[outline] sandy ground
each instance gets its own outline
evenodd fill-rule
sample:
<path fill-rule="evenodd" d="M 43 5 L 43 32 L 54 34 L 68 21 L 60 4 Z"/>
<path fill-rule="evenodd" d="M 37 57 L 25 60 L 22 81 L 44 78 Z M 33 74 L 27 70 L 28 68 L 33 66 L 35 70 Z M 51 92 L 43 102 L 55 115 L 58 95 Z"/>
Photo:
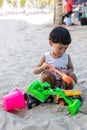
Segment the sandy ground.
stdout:
<path fill-rule="evenodd" d="M 48 44 L 48 37 L 49 33 L 53 27 L 53 26 L 47 24 L 43 25 L 33 25 L 29 23 L 24 21 L 14 20 L 0 20 L 0 130 L 32 130 L 83 130 L 87 130 L 87 98 L 87 63 L 86 59 L 87 51 L 87 26 L 76 26 L 68 27 L 72 37 L 72 43 L 68 49 L 67 51 L 70 53 L 73 63 L 75 70 L 76 75 L 77 73 L 79 87 L 82 91 L 82 95 L 84 99 L 81 107 L 79 111 L 75 116 L 71 116 L 68 111 L 66 107 L 54 104 L 42 104 L 30 110 L 29 111 L 26 107 L 25 109 L 16 111 L 8 112 L 5 111 L 2 105 L 2 96 L 8 94 L 13 88 L 17 87 L 21 89 L 24 93 L 26 91 L 26 87 L 33 81 L 37 78 L 38 80 L 40 75 L 34 75 L 32 72 L 33 67 L 35 66 L 43 53 L 50 50 L 50 48 Z"/>

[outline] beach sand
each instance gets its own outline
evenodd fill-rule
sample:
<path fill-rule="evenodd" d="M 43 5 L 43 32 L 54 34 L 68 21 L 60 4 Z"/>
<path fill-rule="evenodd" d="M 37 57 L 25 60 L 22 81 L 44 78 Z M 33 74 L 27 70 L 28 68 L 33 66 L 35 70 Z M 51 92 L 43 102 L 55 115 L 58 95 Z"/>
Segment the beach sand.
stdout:
<path fill-rule="evenodd" d="M 29 110 L 27 108 L 23 109 L 16 110 L 8 112 L 4 110 L 4 108 L 2 104 L 2 96 L 6 95 L 7 94 L 13 89 L 16 87 L 20 88 L 23 92 L 25 92 L 28 85 L 32 82 L 37 79 L 39 79 L 40 75 L 34 75 L 32 71 L 32 70 L 37 63 L 43 53 L 50 50 L 50 48 L 48 42 L 48 36 L 50 31 L 52 30 L 53 26 L 48 24 L 42 25 L 33 25 L 27 22 L 18 20 L 0 20 L 0 130 L 87 130 L 87 63 L 86 59 L 87 53 L 87 26 L 74 26 L 68 27 L 72 37 L 72 43 L 68 49 L 67 51 L 70 53 L 73 63 L 75 70 L 75 72 L 78 78 L 78 83 L 77 88 L 81 89 L 82 93 L 83 102 L 81 107 L 80 108 L 80 109 L 76 115 L 72 116 L 71 115 L 67 109 L 67 106 L 61 106 L 57 104 L 42 104 Z"/>

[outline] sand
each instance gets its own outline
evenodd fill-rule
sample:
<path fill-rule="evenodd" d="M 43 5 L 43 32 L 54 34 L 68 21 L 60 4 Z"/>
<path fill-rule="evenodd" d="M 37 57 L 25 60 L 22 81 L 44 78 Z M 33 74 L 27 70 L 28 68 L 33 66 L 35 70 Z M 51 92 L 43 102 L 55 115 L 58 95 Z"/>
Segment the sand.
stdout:
<path fill-rule="evenodd" d="M 78 83 L 77 87 L 82 91 L 82 99 L 83 97 L 82 105 L 79 110 L 78 113 L 73 116 L 72 117 L 68 110 L 66 106 L 61 106 L 57 104 L 42 104 L 29 110 L 27 107 L 25 109 L 21 109 L 8 112 L 4 110 L 4 108 L 2 104 L 2 96 L 6 95 L 7 94 L 13 89 L 16 87 L 20 88 L 23 92 L 25 92 L 28 85 L 36 79 L 40 79 L 39 78 L 40 75 L 34 75 L 32 71 L 33 68 L 37 63 L 43 53 L 50 50 L 50 48 L 48 44 L 48 37 L 49 33 L 53 27 L 53 26 L 48 24 L 38 25 L 33 25 L 25 21 L 15 20 L 9 19 L 11 20 L 0 20 L 0 130 L 87 130 L 87 78 L 86 80 L 87 74 L 87 63 L 86 59 L 87 51 L 87 26 L 76 26 L 68 27 L 72 37 L 72 43 L 68 49 L 67 51 L 70 53 L 76 73 L 78 78 Z"/>

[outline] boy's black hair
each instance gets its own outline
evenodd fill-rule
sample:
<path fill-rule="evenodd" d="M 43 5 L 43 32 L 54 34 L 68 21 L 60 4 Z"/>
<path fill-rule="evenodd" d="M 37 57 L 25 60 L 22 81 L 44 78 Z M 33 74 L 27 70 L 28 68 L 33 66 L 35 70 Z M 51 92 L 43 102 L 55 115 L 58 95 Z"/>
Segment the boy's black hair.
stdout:
<path fill-rule="evenodd" d="M 52 30 L 49 35 L 49 40 L 50 40 L 54 43 L 60 43 L 64 45 L 69 45 L 71 42 L 71 37 L 69 32 L 66 28 L 59 26 L 61 27 L 57 27 Z"/>

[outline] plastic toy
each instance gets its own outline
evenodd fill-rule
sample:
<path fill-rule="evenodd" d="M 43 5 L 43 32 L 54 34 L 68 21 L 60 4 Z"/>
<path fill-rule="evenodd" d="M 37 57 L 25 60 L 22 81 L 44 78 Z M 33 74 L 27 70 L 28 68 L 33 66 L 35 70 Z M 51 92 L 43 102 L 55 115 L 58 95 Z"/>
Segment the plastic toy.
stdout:
<path fill-rule="evenodd" d="M 24 95 L 24 99 L 27 100 L 27 105 L 29 109 L 30 109 L 42 103 L 52 103 L 54 101 L 54 97 L 52 95 L 48 94 L 45 95 L 43 92 L 45 92 L 45 89 L 51 88 L 50 84 L 46 82 L 44 83 L 41 82 L 37 80 L 36 80 L 30 84 L 27 88 L 27 91 Z"/>
<path fill-rule="evenodd" d="M 25 98 L 27 101 L 27 98 L 29 102 L 28 105 L 29 108 L 32 108 L 31 103 L 32 105 L 32 101 L 33 99 L 33 106 L 34 106 L 41 103 L 41 102 L 45 103 L 43 102 L 48 102 L 50 98 L 50 103 L 51 102 L 53 102 L 53 99 L 51 99 L 53 96 L 52 95 L 58 96 L 63 98 L 67 104 L 68 105 L 68 109 L 71 114 L 72 115 L 76 114 L 79 109 L 81 105 L 81 101 L 78 99 L 72 99 L 72 98 L 67 96 L 64 91 L 57 87 L 56 89 L 51 89 L 51 85 L 48 83 L 47 82 L 43 83 L 37 80 L 34 81 L 34 82 L 30 84 L 27 88 L 27 93 L 25 94 Z M 26 95 L 26 94 L 28 94 L 28 98 Z M 37 100 L 35 103 L 34 100 Z M 31 98 L 32 96 L 32 99 Z"/>
<path fill-rule="evenodd" d="M 26 104 L 25 103 L 24 96 L 22 92 L 19 88 L 15 88 L 14 91 L 13 91 L 6 95 L 2 97 L 2 99 L 3 105 L 6 111 L 8 111 L 19 108 L 25 108 Z"/>
<path fill-rule="evenodd" d="M 69 76 L 63 73 L 51 66 L 52 65 L 47 64 L 47 68 L 48 67 L 52 70 L 59 74 L 59 76 L 60 74 L 63 80 L 64 81 L 68 83 L 74 82 L 73 81 L 73 79 Z"/>
<path fill-rule="evenodd" d="M 64 90 L 63 88 L 64 93 L 69 97 L 72 97 L 72 99 L 80 99 L 78 100 L 82 101 L 82 99 L 80 95 L 83 93 L 79 90 Z M 60 96 L 56 96 L 56 101 L 58 104 L 67 105 L 67 104 L 64 99 Z"/>

